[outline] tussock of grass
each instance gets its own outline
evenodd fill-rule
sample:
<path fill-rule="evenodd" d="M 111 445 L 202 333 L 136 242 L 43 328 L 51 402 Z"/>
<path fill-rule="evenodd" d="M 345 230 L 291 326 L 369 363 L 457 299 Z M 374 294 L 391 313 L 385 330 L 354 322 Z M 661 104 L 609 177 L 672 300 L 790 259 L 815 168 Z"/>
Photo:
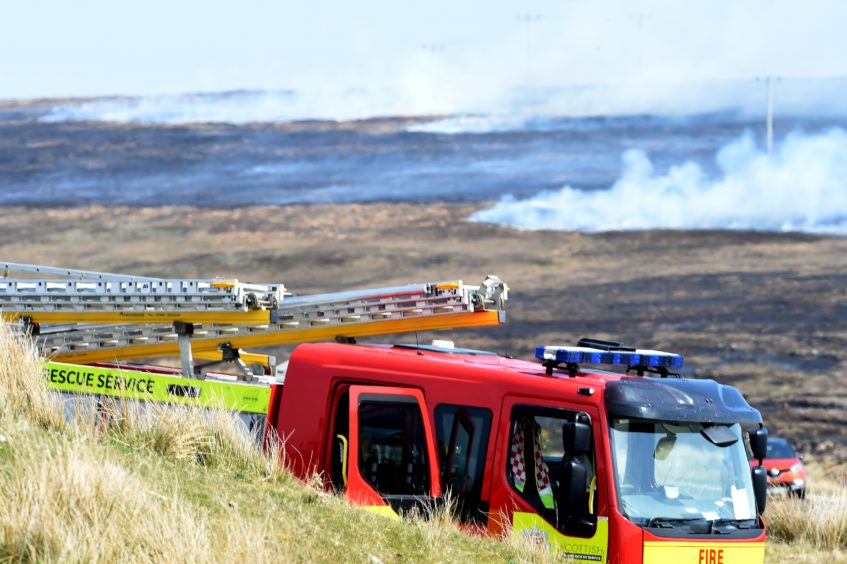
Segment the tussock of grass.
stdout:
<path fill-rule="evenodd" d="M 766 519 L 769 534 L 772 538 L 787 542 L 801 542 L 827 550 L 847 550 L 847 485 L 843 484 L 829 492 L 810 495 L 804 500 L 792 498 L 770 500 L 767 508 Z"/>
<path fill-rule="evenodd" d="M 390 520 L 348 505 L 344 500 L 320 489 L 321 479 L 303 485 L 284 470 L 274 446 L 269 457 L 256 448 L 255 438 L 234 422 L 231 412 L 147 404 L 144 409 L 115 402 L 109 409 L 105 425 L 98 424 L 91 401 L 78 401 L 74 416 L 66 420 L 63 404 L 46 389 L 31 346 L 0 323 L 0 500 L 0 561 L 26 562 L 87 561 L 168 562 L 224 561 L 390 561 L 409 560 L 444 561 L 537 560 L 544 557 L 489 539 L 469 537 L 458 532 L 451 522 L 449 510 L 434 510 L 429 519 Z"/>
<path fill-rule="evenodd" d="M 135 445 L 140 445 L 158 454 L 174 460 L 226 467 L 264 467 L 265 458 L 257 450 L 257 438 L 246 431 L 234 413 L 226 410 L 205 409 L 193 406 L 148 403 L 141 408 L 137 402 L 127 405 L 122 402 L 114 402 L 107 408 L 108 434 L 116 440 Z"/>
<path fill-rule="evenodd" d="M 176 499 L 156 494 L 140 479 L 100 448 L 92 448 L 88 441 L 24 430 L 14 434 L 10 442 L 8 458 L 0 469 L 0 494 L 7 508 L 3 511 L 0 558 L 16 561 L 65 560 L 94 561 L 144 560 L 149 561 L 171 559 L 184 561 L 193 557 L 207 558 L 211 557 L 211 546 L 192 515 Z"/>
<path fill-rule="evenodd" d="M 0 417 L 23 417 L 47 428 L 60 429 L 66 425 L 60 402 L 45 388 L 42 372 L 36 363 L 36 352 L 30 340 L 13 331 L 0 320 Z"/>

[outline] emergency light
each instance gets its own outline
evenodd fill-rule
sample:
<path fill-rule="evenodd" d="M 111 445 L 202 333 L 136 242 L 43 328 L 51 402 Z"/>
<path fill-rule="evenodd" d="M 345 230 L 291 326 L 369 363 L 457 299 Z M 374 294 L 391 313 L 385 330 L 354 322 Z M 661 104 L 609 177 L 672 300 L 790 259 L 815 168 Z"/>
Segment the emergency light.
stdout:
<path fill-rule="evenodd" d="M 677 354 L 660 351 L 641 349 L 617 350 L 604 350 L 587 347 L 573 346 L 537 346 L 535 357 L 543 362 L 553 362 L 561 364 L 590 364 L 621 365 L 633 367 L 660 368 L 679 368 L 683 366 L 683 356 Z"/>

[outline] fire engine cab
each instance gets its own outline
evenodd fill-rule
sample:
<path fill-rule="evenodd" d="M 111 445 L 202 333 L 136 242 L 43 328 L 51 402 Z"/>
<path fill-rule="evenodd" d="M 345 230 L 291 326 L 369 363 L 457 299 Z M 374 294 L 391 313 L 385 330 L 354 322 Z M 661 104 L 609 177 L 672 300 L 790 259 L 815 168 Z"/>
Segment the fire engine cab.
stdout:
<path fill-rule="evenodd" d="M 681 379 L 670 371 L 683 365 L 681 355 L 627 348 L 607 341 L 583 340 L 575 347 L 538 347 L 537 363 L 447 346 L 385 346 L 329 343 L 300 345 L 294 350 L 281 384 L 272 388 L 267 426 L 285 440 L 285 455 L 295 473 L 304 478 L 321 472 L 328 487 L 346 495 L 352 502 L 389 515 L 453 500 L 462 527 L 496 535 L 506 532 L 545 545 L 558 556 L 586 562 L 682 562 L 705 563 L 763 562 L 765 527 L 760 515 L 765 505 L 766 476 L 759 466 L 750 471 L 746 446 L 759 458 L 768 437 L 759 412 L 751 407 L 736 389 L 710 380 Z M 589 368 L 585 365 L 617 365 L 630 369 L 628 374 Z"/>

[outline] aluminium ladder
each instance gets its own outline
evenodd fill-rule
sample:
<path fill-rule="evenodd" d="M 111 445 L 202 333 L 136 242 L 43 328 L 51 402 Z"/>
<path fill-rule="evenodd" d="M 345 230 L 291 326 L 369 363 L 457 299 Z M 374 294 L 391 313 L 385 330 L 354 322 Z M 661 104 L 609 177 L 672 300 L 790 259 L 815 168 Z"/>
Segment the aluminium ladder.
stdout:
<path fill-rule="evenodd" d="M 508 287 L 495 276 L 488 276 L 479 287 L 456 282 L 431 283 L 292 297 L 281 283 L 260 284 L 244 283 L 236 279 L 167 279 L 0 262 L 5 277 L 0 279 L 0 318 L 31 334 L 43 355 L 57 362 L 81 364 L 167 356 L 180 356 L 185 376 L 193 375 L 193 357 L 214 360 L 262 359 L 241 353 L 240 349 L 337 338 L 347 339 L 386 334 L 502 324 Z M 11 272 L 23 272 L 52 278 L 11 278 Z M 251 373 L 238 362 L 247 381 Z"/>

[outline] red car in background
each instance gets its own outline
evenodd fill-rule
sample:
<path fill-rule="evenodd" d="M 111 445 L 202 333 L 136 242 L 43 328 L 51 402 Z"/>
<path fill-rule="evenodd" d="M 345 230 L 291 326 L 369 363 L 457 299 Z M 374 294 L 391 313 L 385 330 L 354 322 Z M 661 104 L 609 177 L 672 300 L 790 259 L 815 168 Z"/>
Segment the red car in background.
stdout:
<path fill-rule="evenodd" d="M 768 438 L 767 456 L 764 460 L 764 465 L 767 471 L 769 490 L 774 493 L 786 493 L 797 496 L 801 499 L 805 497 L 807 478 L 806 468 L 803 459 L 803 455 L 798 453 L 786 438 Z"/>

